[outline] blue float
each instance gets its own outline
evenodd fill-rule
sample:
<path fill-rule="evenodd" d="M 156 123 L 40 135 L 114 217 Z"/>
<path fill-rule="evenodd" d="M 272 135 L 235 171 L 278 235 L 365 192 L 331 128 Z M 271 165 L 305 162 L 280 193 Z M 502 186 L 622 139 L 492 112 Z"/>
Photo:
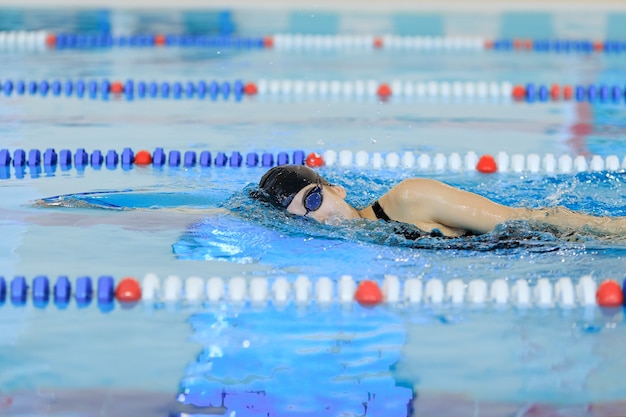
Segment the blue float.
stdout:
<path fill-rule="evenodd" d="M 87 85 L 87 89 L 90 95 L 94 96 L 97 94 L 98 90 L 98 83 L 94 80 L 90 80 Z"/>
<path fill-rule="evenodd" d="M 33 301 L 36 303 L 46 303 L 49 301 L 50 293 L 50 284 L 47 276 L 39 275 L 41 276 L 36 276 L 33 280 L 32 293 Z"/>
<path fill-rule="evenodd" d="M 295 151 L 293 155 L 293 164 L 302 165 L 304 165 L 306 160 L 306 156 L 304 151 Z"/>
<path fill-rule="evenodd" d="M 219 92 L 220 89 L 218 84 L 216 81 L 212 81 L 209 85 L 208 91 L 209 91 L 210 98 L 215 101 L 217 99 Z"/>
<path fill-rule="evenodd" d="M 143 98 L 146 94 L 147 87 L 145 82 L 138 82 L 137 87 L 137 93 L 139 97 Z"/>
<path fill-rule="evenodd" d="M 184 155 L 184 166 L 187 167 L 192 167 L 196 165 L 196 153 L 193 151 L 186 151 Z"/>
<path fill-rule="evenodd" d="M 13 166 L 16 167 L 24 167 L 26 164 L 26 154 L 24 150 L 22 149 L 17 149 L 14 151 L 13 160 Z"/>
<path fill-rule="evenodd" d="M 51 87 L 52 93 L 54 96 L 58 96 L 61 94 L 62 88 L 61 82 L 57 80 L 55 80 L 51 83 Z"/>
<path fill-rule="evenodd" d="M 224 99 L 228 99 L 231 89 L 230 83 L 226 82 L 223 82 L 220 89 L 224 98 Z"/>
<path fill-rule="evenodd" d="M 98 303 L 108 304 L 113 302 L 114 298 L 115 286 L 113 277 L 109 276 L 102 276 L 98 278 L 97 291 L 97 299 Z"/>
<path fill-rule="evenodd" d="M 4 277 L 0 276 L 0 304 L 4 303 L 6 299 L 7 289 L 7 287 L 6 282 Z"/>
<path fill-rule="evenodd" d="M 119 156 L 115 150 L 109 150 L 106 155 L 105 160 L 105 164 L 107 168 L 111 169 L 116 167 L 119 161 Z"/>
<path fill-rule="evenodd" d="M 101 151 L 99 150 L 94 150 L 91 155 L 90 158 L 90 163 L 93 168 L 100 168 L 102 165 L 104 161 L 104 156 L 103 156 Z"/>
<path fill-rule="evenodd" d="M 597 87 L 594 85 L 589 85 L 587 92 L 588 97 L 588 101 L 591 103 L 595 102 L 597 98 L 598 92 Z"/>
<path fill-rule="evenodd" d="M 156 148 L 152 156 L 152 160 L 153 166 L 161 167 L 165 164 L 166 160 L 165 154 L 163 148 L 158 147 L 160 148 Z"/>
<path fill-rule="evenodd" d="M 12 92 L 13 88 L 13 84 L 12 81 L 8 80 L 2 84 L 2 90 L 5 95 L 10 96 Z"/>
<path fill-rule="evenodd" d="M 38 89 L 40 94 L 45 97 L 47 94 L 49 90 L 49 85 L 47 81 L 43 81 L 39 84 L 39 88 Z"/>
<path fill-rule="evenodd" d="M 161 85 L 161 95 L 163 98 L 167 98 L 169 97 L 170 87 L 169 83 L 165 82 L 162 82 Z"/>
<path fill-rule="evenodd" d="M 86 305 L 90 303 L 92 299 L 93 295 L 93 286 L 91 278 L 87 276 L 83 276 L 76 279 L 76 287 L 74 296 L 76 300 L 79 305 Z"/>
<path fill-rule="evenodd" d="M 48 167 L 55 166 L 57 163 L 58 157 L 54 149 L 52 148 L 48 148 L 44 153 L 43 157 L 43 161 L 44 167 Z"/>
<path fill-rule="evenodd" d="M 58 159 L 60 165 L 62 169 L 68 169 L 71 167 L 71 163 L 72 159 L 71 151 L 67 149 L 64 149 L 60 151 Z"/>
<path fill-rule="evenodd" d="M 86 88 L 85 82 L 82 80 L 78 80 L 76 83 L 76 93 L 78 97 L 82 97 L 84 95 Z"/>
<path fill-rule="evenodd" d="M 215 158 L 215 166 L 218 167 L 223 167 L 227 164 L 228 160 L 228 159 L 225 153 L 221 152 L 218 152 Z"/>
<path fill-rule="evenodd" d="M 83 168 L 88 165 L 89 161 L 88 154 L 85 150 L 84 148 L 78 148 L 75 153 L 74 158 L 74 164 L 77 169 L 79 169 Z"/>
<path fill-rule="evenodd" d="M 251 167 L 255 167 L 258 165 L 259 159 L 258 154 L 254 152 L 251 152 L 246 155 L 246 166 Z"/>
<path fill-rule="evenodd" d="M 585 88 L 582 86 L 576 86 L 575 91 L 575 97 L 577 102 L 581 102 L 585 100 L 586 92 Z"/>
<path fill-rule="evenodd" d="M 195 88 L 193 82 L 187 82 L 185 86 L 185 93 L 187 98 L 189 98 L 193 97 L 195 90 Z"/>
<path fill-rule="evenodd" d="M 201 151 L 199 159 L 199 163 L 201 167 L 210 167 L 212 163 L 212 155 L 210 151 Z"/>
<path fill-rule="evenodd" d="M 543 85 L 541 85 L 538 90 L 537 93 L 537 95 L 539 99 L 539 101 L 544 102 L 548 101 L 549 96 L 549 92 L 547 87 Z"/>
<path fill-rule="evenodd" d="M 231 152 L 231 156 L 229 160 L 229 165 L 232 167 L 240 167 L 243 159 L 241 153 L 237 151 Z"/>
<path fill-rule="evenodd" d="M 41 163 L 41 153 L 39 150 L 35 149 L 31 149 L 28 155 L 28 159 L 27 163 L 29 167 L 35 167 L 40 165 Z"/>
<path fill-rule="evenodd" d="M 172 92 L 175 98 L 177 98 L 177 99 L 181 97 L 183 89 L 182 84 L 179 82 L 174 82 L 172 86 Z"/>
<path fill-rule="evenodd" d="M 269 153 L 263 153 L 261 160 L 261 163 L 262 167 L 272 167 L 274 164 L 274 159 L 273 154 Z"/>
<path fill-rule="evenodd" d="M 25 304 L 27 296 L 28 288 L 26 281 L 24 276 L 17 276 L 10 282 L 10 296 L 11 302 L 15 305 L 21 305 Z"/>
<path fill-rule="evenodd" d="M 71 293 L 71 283 L 67 276 L 59 276 L 54 286 L 53 291 L 53 299 L 56 304 L 61 305 L 68 303 L 70 301 Z"/>
<path fill-rule="evenodd" d="M 197 90 L 199 98 L 204 98 L 207 92 L 207 85 L 205 81 L 199 81 Z"/>
<path fill-rule="evenodd" d="M 287 153 L 285 152 L 279 152 L 277 156 L 277 165 L 282 165 L 289 164 L 289 157 Z"/>
<path fill-rule="evenodd" d="M 536 88 L 534 84 L 530 83 L 528 83 L 525 88 L 526 94 L 526 101 L 530 103 L 531 103 L 535 101 L 536 93 Z"/>
<path fill-rule="evenodd" d="M 130 80 L 130 79 L 126 81 L 124 85 L 124 92 L 128 95 L 132 95 L 134 92 L 134 84 L 133 80 Z"/>
<path fill-rule="evenodd" d="M 157 96 L 159 88 L 158 89 L 158 84 L 155 82 L 150 82 L 148 85 L 148 94 L 151 98 L 155 98 Z"/>
<path fill-rule="evenodd" d="M 6 167 L 10 166 L 12 159 L 10 155 L 10 151 L 7 149 L 4 149 L 0 150 L 0 166 L 2 167 Z"/>
<path fill-rule="evenodd" d="M 37 82 L 33 81 L 30 81 L 27 86 L 27 90 L 29 94 L 33 95 L 37 93 L 38 89 L 38 85 Z"/>
<path fill-rule="evenodd" d="M 66 81 L 64 85 L 64 91 L 66 96 L 68 96 L 68 97 L 72 95 L 74 87 L 72 82 L 70 81 Z"/>
<path fill-rule="evenodd" d="M 127 147 L 123 149 L 121 156 L 121 164 L 123 167 L 127 167 L 131 166 L 134 162 L 134 154 L 132 150 L 132 149 Z"/>
<path fill-rule="evenodd" d="M 609 100 L 611 94 L 610 93 L 610 88 L 607 86 L 603 84 L 599 86 L 599 97 L 602 102 L 605 102 Z"/>
<path fill-rule="evenodd" d="M 172 167 L 176 167 L 180 166 L 181 162 L 181 155 L 179 151 L 175 150 L 171 150 L 169 153 L 168 158 L 168 166 Z"/>

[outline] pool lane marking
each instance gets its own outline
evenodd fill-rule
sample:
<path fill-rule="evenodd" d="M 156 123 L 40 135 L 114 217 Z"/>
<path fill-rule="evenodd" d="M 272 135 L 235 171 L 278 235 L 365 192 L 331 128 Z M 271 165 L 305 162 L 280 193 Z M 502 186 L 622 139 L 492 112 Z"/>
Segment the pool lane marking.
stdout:
<path fill-rule="evenodd" d="M 229 35 L 148 33 L 125 35 L 112 35 L 108 33 L 70 33 L 41 30 L 35 31 L 19 30 L 17 31 L 0 31 L 0 50 L 19 51 L 46 50 L 81 50 L 123 48 L 191 47 L 216 49 L 257 50 L 261 49 L 283 51 L 368 50 L 376 51 L 385 50 L 438 51 L 457 53 L 461 51 L 479 51 L 535 53 L 555 53 L 564 55 L 601 53 L 612 54 L 619 54 L 626 51 L 626 42 L 614 39 L 599 40 L 583 39 L 547 39 L 513 38 L 491 39 L 478 36 L 405 36 L 390 34 L 381 35 L 365 34 L 351 34 L 325 35 L 278 33 L 262 36 L 235 36 Z"/>
<path fill-rule="evenodd" d="M 173 150 L 166 151 L 158 146 L 152 153 L 146 150 L 134 151 L 130 148 L 124 148 L 120 154 L 114 150 L 103 151 L 96 149 L 89 153 L 82 147 L 73 152 L 65 148 L 57 152 L 53 147 L 42 151 L 34 148 L 27 152 L 23 149 L 0 149 L 0 179 L 24 179 L 27 173 L 33 178 L 43 175 L 52 175 L 58 170 L 67 171 L 73 168 L 80 172 L 89 167 L 98 170 L 102 168 L 130 170 L 134 167 L 203 168 L 217 167 L 242 168 L 269 167 L 286 164 L 307 165 L 313 168 L 338 166 L 347 168 L 356 167 L 363 169 L 409 169 L 425 173 L 450 172 L 479 172 L 484 174 L 501 173 L 521 173 L 566 174 L 584 172 L 618 171 L 626 168 L 626 155 L 621 160 L 616 154 L 605 157 L 598 155 L 572 157 L 566 154 L 559 156 L 549 153 L 542 155 L 535 153 L 526 155 L 516 153 L 512 155 L 502 151 L 493 156 L 487 153 L 480 155 L 471 150 L 464 154 L 453 152 L 447 155 L 443 153 L 430 154 L 407 151 L 401 152 L 375 152 L 343 150 L 337 151 L 333 150 L 306 152 L 302 150 L 277 152 L 250 152 L 242 153 L 238 151 L 213 153 L 207 150 L 199 151 L 189 150 L 185 151 Z"/>
<path fill-rule="evenodd" d="M 128 78 L 124 81 L 104 79 L 100 80 L 43 80 L 5 79 L 0 82 L 0 97 L 71 97 L 97 99 L 114 102 L 119 100 L 134 101 L 144 99 L 200 99 L 242 102 L 245 97 L 288 98 L 306 98 L 318 100 L 369 100 L 375 103 L 387 102 L 395 98 L 406 100 L 419 100 L 438 99 L 442 102 L 464 100 L 469 102 L 491 100 L 495 103 L 508 102 L 539 103 L 572 101 L 611 105 L 622 105 L 626 100 L 626 88 L 616 84 L 603 84 L 573 85 L 528 83 L 514 85 L 508 81 L 411 81 L 393 80 L 389 82 L 374 80 L 345 80 L 260 79 L 256 81 L 235 80 L 231 82 L 222 80 L 180 81 L 145 81 Z"/>
<path fill-rule="evenodd" d="M 65 276 L 60 276 L 53 286 L 46 275 L 35 276 L 30 286 L 25 276 L 17 276 L 8 282 L 0 276 L 0 305 L 7 301 L 16 306 L 23 306 L 31 299 L 36 307 L 45 308 L 50 302 L 64 309 L 73 300 L 83 308 L 96 301 L 100 308 L 109 312 L 116 301 L 130 307 L 141 301 L 145 303 L 161 303 L 182 302 L 192 305 L 200 303 L 246 305 L 265 308 L 270 302 L 273 306 L 281 307 L 291 303 L 302 306 L 313 304 L 325 306 L 336 303 L 343 305 L 359 304 L 372 307 L 382 304 L 390 306 L 435 306 L 439 305 L 497 307 L 512 305 L 519 308 L 536 308 L 545 309 L 556 308 L 569 309 L 579 307 L 621 307 L 624 302 L 624 285 L 611 278 L 605 279 L 599 283 L 589 275 L 581 276 L 575 284 L 569 277 L 562 277 L 554 282 L 546 278 L 542 278 L 531 284 L 528 280 L 499 278 L 489 282 L 482 279 L 473 279 L 467 282 L 457 278 L 446 281 L 436 278 L 426 280 L 410 277 L 402 279 L 394 275 L 386 275 L 382 280 L 364 279 L 356 281 L 351 275 L 343 275 L 334 279 L 327 277 L 311 278 L 302 274 L 289 281 L 285 276 L 272 279 L 261 277 L 211 277 L 207 279 L 195 275 L 184 280 L 175 275 L 169 275 L 163 281 L 155 273 L 147 273 L 141 281 L 131 277 L 124 277 L 116 283 L 112 276 L 101 276 L 95 285 L 89 276 L 78 276 L 73 283 Z"/>

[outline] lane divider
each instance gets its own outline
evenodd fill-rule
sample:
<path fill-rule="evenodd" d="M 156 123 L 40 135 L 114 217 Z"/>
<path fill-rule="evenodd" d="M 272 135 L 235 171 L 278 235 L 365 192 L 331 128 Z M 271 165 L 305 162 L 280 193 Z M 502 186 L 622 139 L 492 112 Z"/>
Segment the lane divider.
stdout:
<path fill-rule="evenodd" d="M 424 51 L 498 51 L 502 52 L 519 51 L 543 53 L 604 53 L 615 54 L 626 52 L 626 41 L 613 39 L 603 41 L 583 39 L 532 39 L 524 38 L 502 39 L 490 39 L 473 36 L 416 36 L 352 34 L 326 35 L 277 33 L 272 35 L 251 37 L 212 35 L 150 33 L 123 35 L 113 35 L 109 33 L 70 33 L 41 31 L 0 31 L 0 50 L 19 51 L 54 49 L 62 50 L 69 49 L 136 48 L 159 47 L 194 47 L 224 49 L 274 49 L 279 51 L 318 50 L 397 50 Z"/>
<path fill-rule="evenodd" d="M 291 303 L 302 306 L 311 304 L 326 305 L 337 303 L 344 305 L 356 303 L 371 307 L 379 305 L 398 306 L 433 306 L 442 305 L 465 306 L 512 306 L 520 308 L 557 308 L 569 309 L 579 307 L 619 307 L 623 305 L 626 280 L 620 285 L 615 279 L 606 279 L 598 284 L 590 275 L 583 276 L 575 283 L 567 276 L 554 281 L 542 277 L 532 284 L 526 279 L 511 280 L 499 278 L 490 282 L 480 279 L 474 279 L 466 283 L 460 279 L 447 280 L 410 278 L 402 279 L 393 275 L 387 275 L 381 280 L 365 279 L 358 281 L 348 274 L 335 279 L 324 277 L 314 279 L 301 275 L 290 281 L 283 276 L 275 279 L 234 277 L 226 279 L 219 277 L 202 278 L 195 275 L 184 280 L 172 274 L 163 280 L 153 273 L 147 273 L 141 282 L 132 277 L 125 277 L 116 284 L 112 276 L 102 276 L 95 282 L 88 276 L 80 276 L 72 283 L 67 276 L 59 276 L 53 286 L 46 275 L 35 276 L 29 284 L 24 276 L 17 276 L 9 281 L 0 276 L 0 305 L 9 302 L 16 306 L 24 306 L 30 299 L 36 307 L 44 308 L 51 302 L 63 309 L 74 299 L 79 307 L 85 307 L 95 300 L 105 312 L 111 310 L 115 301 L 129 306 L 140 301 L 147 303 L 161 302 L 170 303 L 175 302 L 221 304 L 229 303 L 237 305 L 249 304 L 258 307 L 266 307 L 268 303 L 281 307 Z"/>
<path fill-rule="evenodd" d="M 384 168 L 397 169 L 416 169 L 423 172 L 437 172 L 441 171 L 464 172 L 473 172 L 477 171 L 486 174 L 498 172 L 504 173 L 508 172 L 519 173 L 523 172 L 552 174 L 557 173 L 569 173 L 593 171 L 617 171 L 626 168 L 626 155 L 621 162 L 617 155 L 610 155 L 605 158 L 599 155 L 586 156 L 580 155 L 573 157 L 565 154 L 558 157 L 550 153 L 543 155 L 532 153 L 527 155 L 521 154 L 509 154 L 505 152 L 498 152 L 495 157 L 487 154 L 479 156 L 475 151 L 470 151 L 464 154 L 454 152 L 448 155 L 441 153 L 432 154 L 407 151 L 402 153 L 392 152 L 387 153 L 359 151 L 342 150 L 338 152 L 334 150 L 328 150 L 318 155 L 319 161 L 311 157 L 307 158 L 307 163 L 319 166 L 323 165 L 330 166 L 369 168 L 380 169 Z"/>
<path fill-rule="evenodd" d="M 207 98 L 215 101 L 219 99 L 241 101 L 245 96 L 278 97 L 302 97 L 318 99 L 339 99 L 356 100 L 368 98 L 385 101 L 393 97 L 408 99 L 436 98 L 441 99 L 502 99 L 528 103 L 566 101 L 615 104 L 626 102 L 626 87 L 618 85 L 594 84 L 586 85 L 534 84 L 514 85 L 507 81 L 500 82 L 472 81 L 408 81 L 394 80 L 388 83 L 375 80 L 331 81 L 320 80 L 262 79 L 255 82 L 233 81 L 182 81 L 168 82 L 126 80 L 125 82 L 107 80 L 51 80 L 36 81 L 4 79 L 0 81 L 0 92 L 2 96 L 79 97 L 99 98 L 122 97 L 132 100 L 136 98 L 147 99 L 203 99 Z"/>
<path fill-rule="evenodd" d="M 325 166 L 352 167 L 378 169 L 410 169 L 419 172 L 479 172 L 484 174 L 503 173 L 525 173 L 566 174 L 582 172 L 618 171 L 626 168 L 626 155 L 621 161 L 615 154 L 604 157 L 597 155 L 589 157 L 579 155 L 573 158 L 568 155 L 555 156 L 549 153 L 542 156 L 533 153 L 528 155 L 500 152 L 494 157 L 488 154 L 479 155 L 472 150 L 464 154 L 454 152 L 448 155 L 441 153 L 432 154 L 407 151 L 402 153 L 392 152 L 387 153 L 344 150 L 340 151 L 328 150 L 322 153 L 299 150 L 291 152 L 283 151 L 276 154 L 269 152 L 248 152 L 244 154 L 238 151 L 212 153 L 207 150 L 197 152 L 192 150 L 187 151 L 156 149 L 152 152 L 141 150 L 136 153 L 130 148 L 124 148 L 120 154 L 114 150 L 103 151 L 96 149 L 88 153 L 83 147 L 73 151 L 64 148 L 58 152 L 52 147 L 42 151 L 34 148 L 27 152 L 23 149 L 0 149 L 0 179 L 11 179 L 11 167 L 17 179 L 24 178 L 27 171 L 33 179 L 42 174 L 54 174 L 56 170 L 67 171 L 74 168 L 80 172 L 87 168 L 114 170 L 118 168 L 129 170 L 136 166 L 145 166 L 177 168 L 212 167 L 250 168 L 257 167 L 269 168 L 276 165 L 290 164 L 305 165 L 315 168 Z"/>
<path fill-rule="evenodd" d="M 266 46 L 271 46 L 278 50 L 325 50 L 379 49 L 422 51 L 480 51 L 484 50 L 503 51 L 520 51 L 544 53 L 550 52 L 561 53 L 617 53 L 626 52 L 626 41 L 609 39 L 604 41 L 581 39 L 533 39 L 523 38 L 501 39 L 490 39 L 473 36 L 453 36 L 443 37 L 431 36 L 371 35 L 324 35 L 284 34 L 278 33 L 266 38 Z"/>
<path fill-rule="evenodd" d="M 178 150 L 172 150 L 166 151 L 159 147 L 151 153 L 146 150 L 141 150 L 136 153 L 130 148 L 124 148 L 120 154 L 115 150 L 109 150 L 105 153 L 98 148 L 89 153 L 83 148 L 79 148 L 73 153 L 68 149 L 63 149 L 58 152 L 53 148 L 49 148 L 44 151 L 37 149 L 32 149 L 27 152 L 23 149 L 15 149 L 12 154 L 9 149 L 0 149 L 0 179 L 7 179 L 11 177 L 10 167 L 14 168 L 16 178 L 23 178 L 27 169 L 32 177 L 38 177 L 41 173 L 50 174 L 56 172 L 57 167 L 62 171 L 68 171 L 73 167 L 82 172 L 87 166 L 97 170 L 103 167 L 112 170 L 119 168 L 126 170 L 130 169 L 134 166 L 150 166 L 161 168 L 166 166 L 170 168 L 217 167 L 271 167 L 275 165 L 292 164 L 305 164 L 305 151 L 298 150 L 291 152 L 280 152 L 276 154 L 269 152 L 249 152 L 244 155 L 237 151 L 228 153 L 218 152 L 214 155 L 208 149 L 198 152 L 190 150 L 182 152 Z"/>

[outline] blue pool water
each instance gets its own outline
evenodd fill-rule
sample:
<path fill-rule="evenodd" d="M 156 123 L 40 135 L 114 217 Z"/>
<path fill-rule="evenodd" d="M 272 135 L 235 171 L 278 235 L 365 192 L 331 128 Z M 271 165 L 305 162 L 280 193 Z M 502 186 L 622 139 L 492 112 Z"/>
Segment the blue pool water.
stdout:
<path fill-rule="evenodd" d="M 626 408 L 620 349 L 625 339 L 622 309 L 466 306 L 399 305 L 369 309 L 357 305 L 193 304 L 181 303 L 141 303 L 133 308 L 66 307 L 4 304 L 0 308 L 0 415 L 23 416 L 142 415 L 398 416 L 417 415 L 621 415 Z M 379 281 L 387 274 L 424 280 L 527 280 L 591 277 L 623 279 L 626 252 L 623 239 L 602 237 L 586 231 L 565 237 L 526 223 L 510 223 L 482 236 L 449 239 L 428 235 L 409 241 L 378 223 L 322 226 L 273 212 L 250 199 L 247 192 L 263 176 L 263 167 L 157 168 L 136 166 L 129 169 L 59 169 L 33 177 L 29 171 L 0 180 L 0 277 L 69 276 L 73 282 L 80 276 L 142 277 L 146 274 L 211 277 L 330 278 L 334 283 L 343 275 Z M 156 149 L 246 153 L 342 150 L 388 153 L 490 153 L 619 156 L 620 162 L 626 153 L 623 129 L 624 103 L 518 103 L 508 100 L 392 99 L 388 101 L 260 96 L 241 100 L 78 98 L 0 95 L 0 149 L 93 149 Z M 168 48 L 39 51 L 0 51 L 0 79 L 221 80 L 297 79 L 306 80 L 509 81 L 513 83 L 622 83 L 626 62 L 622 54 L 573 54 L 478 51 L 281 51 L 174 47 Z M 373 14 L 319 13 L 313 25 L 307 13 L 271 12 L 255 13 L 59 12 L 0 10 L 0 30 L 37 29 L 72 31 L 231 33 L 257 36 L 306 28 L 312 33 L 390 33 L 419 35 L 516 36 L 619 38 L 620 14 L 471 13 Z M 597 215 L 626 216 L 625 172 L 479 174 L 470 172 L 322 167 L 320 173 L 349 190 L 349 201 L 358 206 L 368 204 L 400 180 L 414 175 L 434 178 L 512 206 L 562 207 Z"/>

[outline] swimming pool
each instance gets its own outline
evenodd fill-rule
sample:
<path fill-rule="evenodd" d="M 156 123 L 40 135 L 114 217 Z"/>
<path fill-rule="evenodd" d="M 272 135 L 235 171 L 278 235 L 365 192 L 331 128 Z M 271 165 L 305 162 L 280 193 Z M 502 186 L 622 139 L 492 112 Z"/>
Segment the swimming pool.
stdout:
<path fill-rule="evenodd" d="M 603 239 L 586 232 L 568 238 L 514 223 L 480 237 L 449 239 L 427 236 L 412 242 L 391 235 L 385 225 L 369 225 L 361 231 L 315 225 L 268 211 L 250 199 L 246 190 L 282 157 L 292 162 L 317 151 L 325 160 L 322 174 L 348 188 L 352 203 L 366 205 L 402 178 L 419 175 L 434 178 L 513 206 L 563 206 L 599 215 L 626 215 L 624 176 L 623 94 L 616 99 L 612 87 L 621 86 L 625 63 L 620 44 L 607 43 L 602 51 L 586 51 L 588 43 L 540 44 L 536 51 L 497 39 L 621 40 L 619 13 L 593 12 L 587 20 L 573 13 L 508 13 L 462 16 L 458 13 L 372 14 L 261 12 L 54 12 L 4 10 L 1 29 L 54 32 L 58 48 L 31 46 L 47 37 L 13 33 L 2 38 L 0 132 L 10 163 L 0 167 L 2 226 L 0 265 L 8 286 L 0 312 L 0 410 L 7 415 L 162 415 L 498 415 L 611 415 L 623 413 L 625 393 L 619 347 L 624 339 L 623 309 L 600 309 L 586 300 L 588 284 L 624 277 L 624 241 Z M 98 285 L 102 277 L 137 277 L 150 299 L 136 305 L 102 302 Z M 69 277 L 73 290 L 70 302 L 35 303 L 35 277 L 48 276 L 51 292 L 60 275 Z M 372 309 L 352 301 L 357 284 L 370 279 L 383 288 L 387 303 Z M 584 86 L 584 98 L 543 98 L 540 88 Z M 128 149 L 163 156 L 162 164 L 127 164 Z M 474 169 L 477 157 L 494 154 L 502 172 L 483 174 Z M 130 34 L 189 34 L 165 39 L 161 48 Z M 124 85 L 125 94 L 102 94 L 102 80 Z M 20 276 L 29 286 L 25 303 L 12 289 Z M 93 300 L 79 296 L 85 277 L 93 279 Z M 257 86 L 257 94 L 237 93 L 236 81 Z M 111 43 L 84 35 L 111 30 Z M 520 84 L 531 99 L 518 101 L 511 95 Z M 40 150 L 40 164 L 31 167 L 31 150 Z M 56 163 L 46 165 L 47 149 L 55 149 Z M 389 98 L 379 94 L 382 83 L 393 90 Z M 228 41 L 232 33 L 245 41 Z"/>

